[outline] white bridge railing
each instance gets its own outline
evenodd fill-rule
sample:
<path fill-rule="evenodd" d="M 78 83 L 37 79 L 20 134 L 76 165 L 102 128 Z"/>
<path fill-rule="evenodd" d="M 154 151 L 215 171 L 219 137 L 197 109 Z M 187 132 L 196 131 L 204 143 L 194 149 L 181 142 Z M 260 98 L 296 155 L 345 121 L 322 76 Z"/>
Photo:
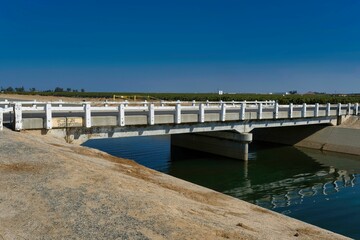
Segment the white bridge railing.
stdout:
<path fill-rule="evenodd" d="M 189 102 L 182 102 L 178 101 L 174 102 L 165 101 L 151 102 L 107 102 L 64 102 L 60 101 L 56 102 L 38 102 L 34 101 L 30 102 L 14 102 L 4 101 L 0 103 L 0 129 L 2 129 L 5 114 L 8 115 L 14 125 L 14 129 L 18 131 L 25 129 L 46 129 L 70 127 L 84 127 L 88 128 L 100 126 L 119 126 L 169 124 L 239 121 L 252 120 L 311 118 L 347 115 L 359 115 L 359 104 L 305 104 L 297 105 L 293 104 L 285 105 L 281 105 L 274 101 L 254 101 L 248 102 L 244 101 L 218 102 L 197 102 L 193 101 Z"/>

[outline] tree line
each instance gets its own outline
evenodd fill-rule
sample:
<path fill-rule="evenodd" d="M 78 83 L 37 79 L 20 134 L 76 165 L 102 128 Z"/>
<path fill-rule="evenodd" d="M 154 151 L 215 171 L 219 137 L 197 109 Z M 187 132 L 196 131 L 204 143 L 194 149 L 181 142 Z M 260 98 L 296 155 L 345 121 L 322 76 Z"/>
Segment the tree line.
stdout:
<path fill-rule="evenodd" d="M 23 86 L 19 87 L 12 87 L 10 86 L 6 88 L 4 87 L 0 87 L 0 91 L 4 93 L 23 93 L 30 92 L 28 93 L 46 92 L 50 92 L 48 93 L 55 92 L 76 92 L 74 93 L 81 92 L 85 92 L 85 89 L 83 88 L 79 89 L 81 90 L 69 88 L 55 87 L 54 89 L 42 90 L 36 90 L 38 89 L 31 87 L 33 88 L 25 89 Z"/>

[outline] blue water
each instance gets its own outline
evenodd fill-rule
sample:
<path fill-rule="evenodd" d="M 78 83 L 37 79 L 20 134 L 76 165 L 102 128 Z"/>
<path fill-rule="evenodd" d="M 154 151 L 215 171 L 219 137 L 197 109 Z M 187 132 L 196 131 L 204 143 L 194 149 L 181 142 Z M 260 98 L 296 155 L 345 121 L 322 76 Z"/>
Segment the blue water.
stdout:
<path fill-rule="evenodd" d="M 360 240 L 360 157 L 343 154 L 325 153 L 320 151 L 283 146 L 265 145 L 252 143 L 250 147 L 249 162 L 245 162 L 173 147 L 170 146 L 170 140 L 168 136 L 159 137 L 142 137 L 94 140 L 88 141 L 84 145 L 104 151 L 113 155 L 134 160 L 139 163 L 148 167 L 174 176 L 215 190 L 258 205 L 289 216 L 318 226 Z"/>

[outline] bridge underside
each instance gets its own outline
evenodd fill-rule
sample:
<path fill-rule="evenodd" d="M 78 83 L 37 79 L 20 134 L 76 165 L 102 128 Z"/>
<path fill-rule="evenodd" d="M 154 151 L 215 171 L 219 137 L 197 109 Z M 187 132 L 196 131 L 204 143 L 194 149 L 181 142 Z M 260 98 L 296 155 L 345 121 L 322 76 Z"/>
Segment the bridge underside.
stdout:
<path fill-rule="evenodd" d="M 256 128 L 264 128 L 275 127 L 294 126 L 311 125 L 320 124 L 337 125 L 337 117 L 331 117 L 308 118 L 290 119 L 268 120 L 255 120 L 226 122 L 211 122 L 187 124 L 181 124 L 177 125 L 173 124 L 153 125 L 154 126 L 144 125 L 137 125 L 120 127 L 118 126 L 91 127 L 92 128 L 78 127 L 73 127 L 45 130 L 40 130 L 45 134 L 51 134 L 66 138 L 72 141 L 84 142 L 90 139 L 103 138 L 111 138 L 128 137 L 143 136 L 166 135 L 172 134 L 195 133 L 221 131 L 235 131 L 241 133 L 247 133 Z"/>

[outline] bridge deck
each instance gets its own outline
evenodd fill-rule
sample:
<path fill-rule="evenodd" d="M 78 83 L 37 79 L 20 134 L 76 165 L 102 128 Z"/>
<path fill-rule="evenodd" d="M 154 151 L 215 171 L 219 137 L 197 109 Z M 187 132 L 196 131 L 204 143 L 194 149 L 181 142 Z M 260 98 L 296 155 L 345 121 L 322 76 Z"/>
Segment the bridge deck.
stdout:
<path fill-rule="evenodd" d="M 268 127 L 286 123 L 305 124 L 311 124 L 332 123 L 337 117 L 345 115 L 359 115 L 359 104 L 325 104 L 279 105 L 278 103 L 269 101 L 259 102 L 163 102 L 143 102 L 95 102 L 91 103 L 87 102 L 0 102 L 0 128 L 4 120 L 4 114 L 13 124 L 15 130 L 50 129 L 78 128 L 97 129 L 104 127 L 120 128 L 135 127 L 146 129 L 160 129 L 155 127 L 161 126 L 168 131 L 185 128 L 204 127 L 210 127 L 224 130 L 224 126 L 237 126 L 246 123 L 248 127 Z"/>

